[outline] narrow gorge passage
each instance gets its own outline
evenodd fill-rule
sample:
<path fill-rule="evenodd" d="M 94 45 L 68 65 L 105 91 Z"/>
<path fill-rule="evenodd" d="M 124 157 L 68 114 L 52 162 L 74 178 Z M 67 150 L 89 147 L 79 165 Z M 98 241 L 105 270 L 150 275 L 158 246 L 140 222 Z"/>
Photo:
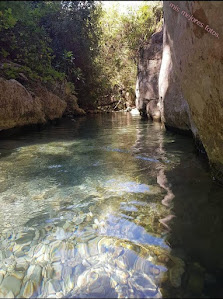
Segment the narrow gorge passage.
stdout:
<path fill-rule="evenodd" d="M 217 190 L 209 176 L 205 165 L 194 152 L 193 142 L 190 138 L 163 131 L 160 124 L 141 121 L 139 116 L 132 116 L 127 113 L 116 113 L 108 115 L 102 115 L 81 119 L 75 121 L 65 120 L 58 125 L 39 132 L 29 132 L 13 137 L 8 137 L 1 141 L 0 215 L 1 233 L 0 253 L 1 257 L 1 294 L 5 296 L 12 294 L 18 298 L 25 297 L 106 298 L 126 297 L 143 298 L 158 298 L 176 296 L 207 296 L 221 291 L 220 272 L 214 271 L 222 266 L 220 245 L 223 235 L 221 228 L 221 214 L 219 206 L 222 193 Z M 213 229 L 220 234 L 212 234 Z"/>
<path fill-rule="evenodd" d="M 222 257 L 223 239 L 223 60 L 223 1 L 45 1 L 0 1 L 0 298 L 223 298 L 223 261 Z"/>

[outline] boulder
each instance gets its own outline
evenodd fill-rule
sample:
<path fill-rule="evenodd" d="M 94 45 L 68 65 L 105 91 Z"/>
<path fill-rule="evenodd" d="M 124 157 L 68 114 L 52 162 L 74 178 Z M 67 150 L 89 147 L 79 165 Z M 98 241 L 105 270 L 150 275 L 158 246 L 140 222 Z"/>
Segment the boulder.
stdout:
<path fill-rule="evenodd" d="M 43 114 L 41 101 L 38 99 L 33 99 L 32 95 L 30 94 L 24 86 L 17 81 L 13 79 L 7 80 L 0 78 L 0 129 L 7 129 L 12 128 L 18 126 L 22 126 L 24 125 L 41 123 L 45 121 L 44 114 Z"/>
<path fill-rule="evenodd" d="M 66 102 L 58 97 L 58 96 L 51 92 L 45 87 L 41 85 L 39 85 L 34 88 L 34 98 L 35 98 L 40 101 L 45 119 L 46 120 L 52 120 L 56 118 L 61 118 L 67 106 Z"/>
<path fill-rule="evenodd" d="M 3 78 L 0 78 L 0 130 L 12 128 L 20 126 L 35 124 L 44 123 L 49 120 L 62 117 L 63 114 L 67 105 L 65 101 L 64 101 L 41 85 L 35 88 L 33 92 L 28 91 L 22 84 L 17 81 L 13 79 L 7 80 Z"/>

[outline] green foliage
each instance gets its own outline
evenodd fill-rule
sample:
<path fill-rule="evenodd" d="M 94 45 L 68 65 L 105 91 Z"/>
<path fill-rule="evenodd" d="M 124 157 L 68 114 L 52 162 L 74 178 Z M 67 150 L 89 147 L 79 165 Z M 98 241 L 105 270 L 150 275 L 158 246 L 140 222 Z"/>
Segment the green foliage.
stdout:
<path fill-rule="evenodd" d="M 0 60 L 4 61 L 6 59 L 21 65 L 26 68 L 22 71 L 30 78 L 34 80 L 39 80 L 45 84 L 53 84 L 56 82 L 70 81 L 72 92 L 75 93 L 74 86 L 78 91 L 81 98 L 90 100 L 93 102 L 97 96 L 96 92 L 91 99 L 89 95 L 94 88 L 94 74 L 96 66 L 94 62 L 94 58 L 98 50 L 97 48 L 98 38 L 97 31 L 99 27 L 97 19 L 100 13 L 100 5 L 96 6 L 94 1 L 8 1 L 0 1 L 0 32 L 1 36 L 0 45 Z M 2 71 L 6 77 L 17 78 L 19 72 L 23 72 L 10 66 Z"/>
<path fill-rule="evenodd" d="M 0 33 L 1 31 L 1 30 L 6 29 L 13 28 L 15 25 L 17 21 L 15 17 L 12 16 L 12 9 L 10 8 L 6 9 L 4 11 L 0 11 Z"/>
<path fill-rule="evenodd" d="M 121 15 L 116 6 L 108 11 L 103 11 L 100 1 L 0 1 L 0 61 L 8 62 L 7 66 L 1 68 L 1 74 L 8 78 L 19 78 L 21 72 L 34 81 L 39 81 L 51 88 L 58 83 L 62 86 L 67 81 L 70 92 L 78 95 L 79 102 L 82 107 L 90 106 L 94 107 L 100 98 L 114 95 L 118 98 L 122 97 L 119 89 L 128 91 L 133 90 L 135 85 L 137 56 L 140 48 L 146 43 L 160 21 L 162 16 L 162 10 L 159 5 L 151 6 L 145 3 L 136 11 L 130 10 L 128 15 Z M 21 67 L 15 67 L 15 63 Z"/>
<path fill-rule="evenodd" d="M 144 46 L 148 43 L 150 37 L 161 24 L 162 22 L 162 7 L 159 1 L 155 1 L 151 4 L 146 3 L 146 0 L 139 8 L 138 10 L 129 10 L 129 14 L 122 17 L 123 29 L 123 35 L 131 51 L 133 57 L 138 57 L 140 48 Z"/>
<path fill-rule="evenodd" d="M 136 76 L 137 72 L 137 62 L 140 48 L 147 44 L 150 37 L 161 24 L 162 14 L 162 7 L 158 0 L 149 5 L 146 0 L 137 10 L 129 9 L 128 14 L 121 14 L 116 3 L 110 9 L 103 11 L 100 21 L 102 32 L 100 40 L 100 58 L 98 62 L 101 66 L 102 72 L 103 74 L 101 82 L 103 93 L 104 95 L 108 94 L 118 99 L 121 97 L 121 91 L 131 91 L 135 89 Z"/>

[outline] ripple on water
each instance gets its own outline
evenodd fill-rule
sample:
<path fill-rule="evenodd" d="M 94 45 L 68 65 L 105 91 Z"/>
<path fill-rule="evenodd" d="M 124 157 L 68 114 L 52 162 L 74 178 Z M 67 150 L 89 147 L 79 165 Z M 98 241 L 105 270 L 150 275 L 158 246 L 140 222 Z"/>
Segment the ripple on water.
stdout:
<path fill-rule="evenodd" d="M 165 230 L 159 220 L 164 219 L 171 214 L 169 208 L 162 205 L 162 200 L 167 191 L 156 182 L 160 167 L 167 167 L 157 162 L 171 160 L 170 167 L 180 161 L 180 151 L 176 157 L 162 155 L 163 140 L 159 141 L 155 132 L 153 137 L 155 141 L 146 147 L 139 141 L 146 136 L 140 128 L 146 129 L 142 123 L 138 126 L 124 126 L 109 127 L 105 134 L 98 128 L 91 133 L 83 131 L 74 141 L 74 127 L 66 127 L 66 136 L 58 139 L 58 134 L 64 134 L 63 130 L 55 131 L 53 139 L 43 132 L 32 140 L 34 144 L 25 143 L 17 150 L 10 149 L 9 154 L 1 157 L 0 198 L 0 224 L 2 228 L 0 247 L 0 297 L 19 297 L 56 298 L 93 297 L 162 298 L 161 285 L 180 289 L 186 265 L 183 260 L 173 255 L 163 236 Z"/>

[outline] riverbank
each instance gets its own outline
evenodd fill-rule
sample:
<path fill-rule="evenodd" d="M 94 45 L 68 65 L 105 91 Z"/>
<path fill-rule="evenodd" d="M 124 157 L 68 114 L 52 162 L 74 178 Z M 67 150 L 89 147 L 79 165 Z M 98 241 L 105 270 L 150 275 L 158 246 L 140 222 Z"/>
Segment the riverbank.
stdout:
<path fill-rule="evenodd" d="M 76 96 L 72 94 L 65 82 L 64 83 L 54 87 L 53 91 L 40 83 L 27 78 L 24 74 L 21 74 L 22 80 L 20 81 L 13 79 L 8 80 L 2 77 L 0 79 L 0 101 L 1 105 L 0 114 L 0 130 L 10 129 L 27 125 L 39 125 L 47 123 L 47 121 L 52 121 L 63 116 L 69 116 L 86 115 L 85 111 L 78 106 Z M 24 77 L 26 78 L 24 83 Z"/>

